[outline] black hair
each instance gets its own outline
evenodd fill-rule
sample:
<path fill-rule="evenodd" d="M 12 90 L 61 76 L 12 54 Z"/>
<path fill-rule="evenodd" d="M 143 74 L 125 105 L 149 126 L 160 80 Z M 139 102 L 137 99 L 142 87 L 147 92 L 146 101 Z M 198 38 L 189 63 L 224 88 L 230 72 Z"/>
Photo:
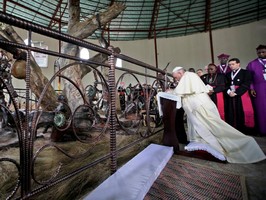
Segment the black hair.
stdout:
<path fill-rule="evenodd" d="M 195 69 L 193 68 L 189 68 L 188 71 L 191 72 L 195 72 Z"/>
<path fill-rule="evenodd" d="M 213 63 L 211 63 L 207 65 L 209 66 L 207 67 L 211 66 L 215 66 L 216 69 L 218 67 Z"/>
<path fill-rule="evenodd" d="M 255 49 L 257 50 L 262 49 L 266 49 L 266 45 L 260 45 Z"/>
<path fill-rule="evenodd" d="M 235 61 L 236 63 L 240 63 L 240 60 L 237 58 L 233 58 L 231 59 L 227 62 Z"/>

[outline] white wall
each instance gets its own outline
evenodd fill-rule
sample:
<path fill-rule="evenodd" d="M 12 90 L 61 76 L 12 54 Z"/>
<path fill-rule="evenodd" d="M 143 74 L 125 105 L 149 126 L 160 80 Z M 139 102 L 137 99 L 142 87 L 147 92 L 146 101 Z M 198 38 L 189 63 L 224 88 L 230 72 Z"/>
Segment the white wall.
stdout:
<path fill-rule="evenodd" d="M 231 57 L 235 57 L 239 58 L 242 64 L 242 67 L 246 67 L 249 61 L 257 57 L 256 51 L 256 47 L 260 44 L 266 44 L 266 20 L 262 20 L 257 22 L 232 28 L 214 31 L 213 34 L 213 38 L 215 47 L 215 51 L 216 55 L 222 52 L 228 53 Z"/>
<path fill-rule="evenodd" d="M 242 67 L 245 67 L 250 60 L 256 58 L 256 47 L 260 44 L 266 44 L 266 20 L 262 20 L 257 22 L 239 26 L 225 29 L 216 30 L 212 32 L 214 55 L 214 60 L 216 64 L 218 64 L 217 55 L 224 53 L 231 55 L 230 58 L 237 57 L 241 60 Z M 171 62 L 168 69 L 169 71 L 178 65 L 182 66 L 188 69 L 189 67 L 202 68 L 211 62 L 211 53 L 210 48 L 209 33 L 201 33 L 182 37 L 164 39 L 157 39 L 158 56 L 159 68 L 163 69 L 169 61 Z M 154 40 L 140 40 L 142 41 L 124 42 L 113 42 L 114 46 L 120 46 L 123 54 L 128 54 L 143 61 L 153 65 L 155 64 L 154 44 Z"/>
<path fill-rule="evenodd" d="M 198 34 L 181 37 L 162 39 L 157 39 L 158 59 L 158 64 L 160 69 L 164 68 L 168 62 L 171 62 L 168 68 L 168 73 L 177 65 L 185 67 L 187 69 L 190 67 L 194 67 L 195 69 L 202 68 L 211 62 L 211 55 L 209 37 L 209 33 L 200 33 Z M 215 63 L 218 64 L 217 55 L 224 53 L 231 55 L 231 57 L 238 57 L 241 61 L 242 68 L 245 68 L 248 62 L 256 57 L 256 52 L 255 48 L 260 44 L 266 44 L 265 34 L 266 36 L 266 20 L 262 20 L 260 21 L 235 27 L 224 29 L 216 30 L 212 32 L 215 59 Z M 139 60 L 151 65 L 155 66 L 155 61 L 154 40 L 140 40 L 138 41 L 115 41 L 110 44 L 121 49 L 121 53 Z M 58 41 L 42 36 L 35 34 L 32 35 L 33 40 L 42 41 L 49 46 L 49 49 L 58 51 Z M 48 78 L 52 77 L 54 70 L 54 62 L 56 58 L 53 57 L 49 57 L 49 64 L 48 68 L 42 68 L 43 72 Z M 139 67 L 132 64 L 123 62 L 123 67 L 124 67 L 143 72 L 145 71 Z M 22 84 L 14 78 L 15 86 L 19 86 Z M 128 77 L 126 81 L 130 82 L 134 80 Z M 149 69 L 145 72 L 153 74 Z M 23 37 L 28 37 L 24 31 Z M 89 41 L 96 44 L 97 44 L 97 41 Z M 91 51 L 92 57 L 95 53 Z M 145 79 L 140 79 L 141 81 L 145 81 Z M 119 71 L 117 75 L 121 74 Z"/>

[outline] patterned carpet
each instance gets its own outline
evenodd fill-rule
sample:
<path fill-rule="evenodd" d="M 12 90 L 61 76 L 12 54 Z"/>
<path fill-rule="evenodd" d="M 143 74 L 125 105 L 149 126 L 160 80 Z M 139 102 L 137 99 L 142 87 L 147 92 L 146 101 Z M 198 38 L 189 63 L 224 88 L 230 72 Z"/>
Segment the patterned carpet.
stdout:
<path fill-rule="evenodd" d="M 179 159 L 174 159 L 172 158 L 154 183 L 144 199 L 147 200 L 157 200 L 155 199 L 170 200 L 178 199 L 182 200 L 185 199 L 192 200 L 196 199 L 200 200 L 213 199 L 225 200 L 226 199 L 230 200 L 247 199 L 247 195 L 244 176 L 240 176 L 235 174 L 227 173 L 223 171 L 211 168 L 192 162 Z"/>

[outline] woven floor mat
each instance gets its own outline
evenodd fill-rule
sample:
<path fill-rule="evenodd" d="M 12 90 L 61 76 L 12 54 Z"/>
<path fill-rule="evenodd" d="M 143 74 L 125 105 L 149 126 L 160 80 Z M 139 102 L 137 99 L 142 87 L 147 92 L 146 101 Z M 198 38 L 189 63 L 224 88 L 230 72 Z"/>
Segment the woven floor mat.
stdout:
<path fill-rule="evenodd" d="M 228 173 L 202 165 L 193 163 L 192 162 L 175 159 L 171 159 L 166 166 L 152 186 L 147 194 L 144 199 L 147 200 L 153 200 L 160 199 L 164 200 L 171 199 L 190 199 L 188 200 L 196 199 L 201 200 L 212 199 L 247 199 L 247 194 L 246 189 L 245 180 L 244 176 Z"/>

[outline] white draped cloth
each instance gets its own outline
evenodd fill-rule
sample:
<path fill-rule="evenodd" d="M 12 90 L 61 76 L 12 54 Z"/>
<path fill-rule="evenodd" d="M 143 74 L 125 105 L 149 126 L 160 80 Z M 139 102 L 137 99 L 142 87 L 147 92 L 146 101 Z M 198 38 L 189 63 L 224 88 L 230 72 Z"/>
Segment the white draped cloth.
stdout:
<path fill-rule="evenodd" d="M 190 72 L 185 72 L 178 85 L 174 90 L 175 94 L 181 96 L 182 100 L 182 106 L 187 115 L 188 131 L 188 138 L 190 142 L 197 143 L 203 143 L 207 144 L 225 156 L 226 160 L 231 163 L 254 163 L 266 159 L 265 155 L 254 139 L 254 138 L 245 135 L 240 132 L 225 122 L 221 119 L 216 106 L 207 94 L 208 90 L 197 74 Z"/>
<path fill-rule="evenodd" d="M 161 97 L 167 99 L 171 100 L 176 102 L 176 107 L 177 109 L 181 108 L 181 97 L 174 94 L 163 92 L 159 92 L 156 97 L 157 97 L 158 107 L 159 115 L 162 116 L 163 114 L 163 112 L 161 106 Z"/>

